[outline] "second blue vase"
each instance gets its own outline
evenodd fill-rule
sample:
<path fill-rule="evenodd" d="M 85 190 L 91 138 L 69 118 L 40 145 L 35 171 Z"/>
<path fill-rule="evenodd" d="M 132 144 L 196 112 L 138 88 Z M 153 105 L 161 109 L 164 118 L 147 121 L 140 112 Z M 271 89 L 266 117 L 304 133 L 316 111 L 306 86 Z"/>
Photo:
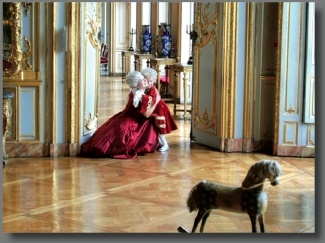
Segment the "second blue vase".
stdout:
<path fill-rule="evenodd" d="M 162 24 L 160 27 L 162 31 L 162 33 L 161 35 L 157 37 L 157 45 L 158 49 L 157 51 L 159 56 L 162 57 L 170 57 L 172 48 L 172 37 L 170 34 L 170 25 L 166 24 Z"/>

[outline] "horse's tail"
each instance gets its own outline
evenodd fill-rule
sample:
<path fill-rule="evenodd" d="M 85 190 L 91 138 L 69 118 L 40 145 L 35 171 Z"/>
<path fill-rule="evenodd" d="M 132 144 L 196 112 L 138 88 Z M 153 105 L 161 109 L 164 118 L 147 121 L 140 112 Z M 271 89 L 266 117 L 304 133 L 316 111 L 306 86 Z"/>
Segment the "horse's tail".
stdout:
<path fill-rule="evenodd" d="M 187 201 L 187 205 L 189 209 L 190 212 L 197 210 L 199 208 L 198 206 L 199 200 L 199 196 L 198 191 L 199 193 L 199 188 L 207 181 L 203 180 L 201 181 L 193 187 L 189 193 L 189 195 Z"/>

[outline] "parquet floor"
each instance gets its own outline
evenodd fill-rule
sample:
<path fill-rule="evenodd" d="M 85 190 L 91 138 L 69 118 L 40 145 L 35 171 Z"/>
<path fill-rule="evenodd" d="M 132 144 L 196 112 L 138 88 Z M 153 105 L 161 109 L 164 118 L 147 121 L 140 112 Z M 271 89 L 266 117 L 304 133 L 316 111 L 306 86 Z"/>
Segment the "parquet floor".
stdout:
<path fill-rule="evenodd" d="M 189 213 L 185 203 L 191 188 L 201 179 L 211 180 L 230 185 L 240 186 L 250 166 L 257 160 L 268 158 L 276 159 L 282 164 L 283 174 L 279 186 L 268 186 L 269 205 L 265 216 L 267 233 L 315 233 L 315 158 L 273 157 L 265 154 L 245 153 L 222 153 L 201 145 L 189 142 L 190 120 L 175 118 L 179 127 L 174 133 L 167 135 L 171 151 L 163 153 L 157 152 L 131 160 L 105 159 L 94 159 L 73 157 L 55 158 L 11 158 L 3 171 L 3 233 L 26 232 L 95 232 L 107 232 L 176 233 L 179 225 L 191 230 L 196 212 Z M 122 109 L 128 89 L 122 85 L 120 78 L 109 78 L 103 76 L 101 84 L 100 115 L 99 124 L 101 124 L 114 113 Z M 205 229 L 206 233 L 241 233 L 252 232 L 248 215 L 214 210 L 208 219 Z"/>

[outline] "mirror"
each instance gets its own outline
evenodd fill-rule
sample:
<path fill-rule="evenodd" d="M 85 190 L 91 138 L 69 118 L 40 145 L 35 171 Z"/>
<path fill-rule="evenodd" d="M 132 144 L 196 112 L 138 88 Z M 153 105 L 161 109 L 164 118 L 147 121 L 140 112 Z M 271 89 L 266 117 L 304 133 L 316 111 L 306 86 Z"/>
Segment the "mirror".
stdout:
<path fill-rule="evenodd" d="M 21 39 L 21 3 L 3 2 L 3 76 L 10 77 L 17 75 L 21 70 L 22 62 Z"/>

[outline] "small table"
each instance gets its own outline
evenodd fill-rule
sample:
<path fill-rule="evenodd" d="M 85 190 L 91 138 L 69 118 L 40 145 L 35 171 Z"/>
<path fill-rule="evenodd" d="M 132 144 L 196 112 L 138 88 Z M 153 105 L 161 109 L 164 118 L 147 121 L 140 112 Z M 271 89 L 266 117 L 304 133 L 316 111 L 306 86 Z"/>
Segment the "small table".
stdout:
<path fill-rule="evenodd" d="M 173 65 L 174 75 L 174 83 L 175 81 L 174 90 L 174 116 L 175 116 L 177 111 L 184 111 L 184 119 L 185 119 L 191 116 L 187 112 L 191 113 L 190 112 L 190 110 L 187 110 L 187 89 L 188 77 L 188 73 L 192 72 L 192 65 L 183 63 L 176 63 Z M 183 80 L 184 102 L 184 109 L 176 109 L 176 104 L 179 98 L 178 85 L 178 78 L 181 72 L 185 73 L 184 74 Z"/>
<path fill-rule="evenodd" d="M 122 82 L 125 79 L 126 75 L 126 58 L 131 56 L 134 55 L 135 52 L 133 51 L 124 51 L 120 52 L 122 53 Z"/>
<path fill-rule="evenodd" d="M 178 57 L 168 58 L 158 58 L 154 57 L 156 58 L 151 58 L 150 61 L 151 67 L 156 69 L 157 73 L 157 88 L 160 92 L 160 71 L 159 69 L 160 65 L 165 65 L 166 75 L 167 78 L 168 76 L 168 72 L 169 66 L 177 62 L 179 58 Z M 167 88 L 167 92 L 168 94 L 168 90 Z"/>
<path fill-rule="evenodd" d="M 151 53 L 135 53 L 134 56 L 135 60 L 134 62 L 134 66 L 136 71 L 141 71 L 142 69 L 142 61 L 143 59 L 147 59 L 147 67 L 149 67 L 150 61 L 151 58 L 155 57 L 155 54 Z"/>

